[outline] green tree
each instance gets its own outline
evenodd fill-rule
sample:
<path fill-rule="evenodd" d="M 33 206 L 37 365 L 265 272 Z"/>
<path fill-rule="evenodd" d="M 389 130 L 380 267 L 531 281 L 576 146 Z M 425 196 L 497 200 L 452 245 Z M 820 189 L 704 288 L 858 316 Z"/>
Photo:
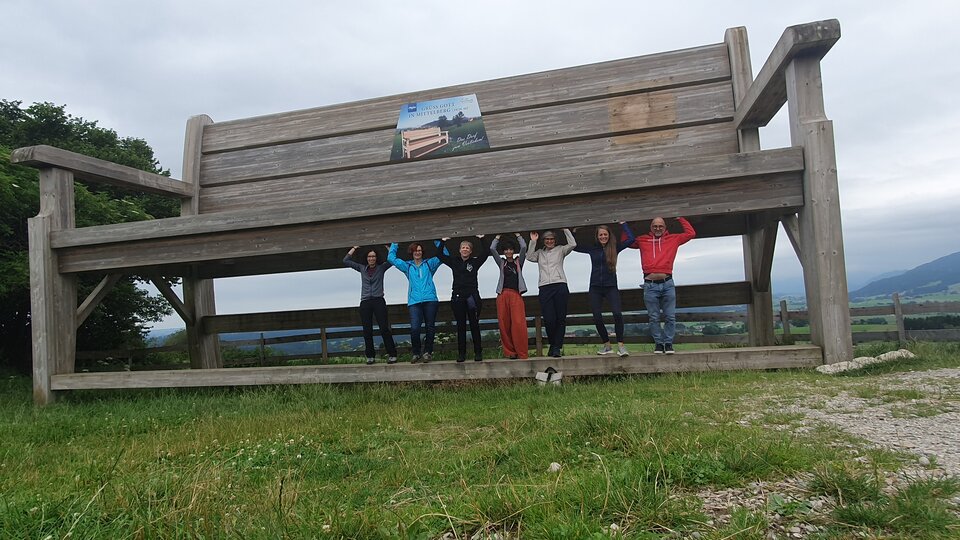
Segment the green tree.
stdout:
<path fill-rule="evenodd" d="M 458 127 L 460 127 L 466 120 L 465 113 L 464 115 L 463 111 L 459 111 L 454 117 L 453 119 L 453 123 Z"/>
<path fill-rule="evenodd" d="M 0 100 L 0 364 L 25 372 L 30 370 L 31 350 L 27 218 L 37 215 L 39 208 L 38 174 L 36 170 L 11 164 L 9 158 L 11 150 L 23 146 L 46 144 L 159 174 L 164 174 L 149 145 L 141 139 L 119 137 L 114 131 L 66 113 L 65 107 L 47 103 L 36 103 L 23 109 L 20 101 Z M 78 331 L 78 349 L 105 349 L 143 345 L 145 326 L 172 312 L 165 300 L 150 296 L 135 285 L 142 278 L 129 276 L 122 279 Z M 87 186 L 77 181 L 75 190 L 77 227 L 175 216 L 179 213 L 179 201 L 159 196 L 127 192 L 107 186 Z M 102 276 L 79 276 L 78 294 L 83 299 L 96 285 Z"/>
<path fill-rule="evenodd" d="M 450 125 L 450 121 L 449 120 L 445 115 L 440 115 L 437 121 L 437 124 L 440 129 L 444 129 Z"/>

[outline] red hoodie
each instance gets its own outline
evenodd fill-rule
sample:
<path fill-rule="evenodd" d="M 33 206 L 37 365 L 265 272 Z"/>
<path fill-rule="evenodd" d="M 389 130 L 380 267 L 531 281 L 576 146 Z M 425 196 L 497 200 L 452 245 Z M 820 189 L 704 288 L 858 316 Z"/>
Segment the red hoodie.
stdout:
<path fill-rule="evenodd" d="M 696 237 L 695 228 L 683 217 L 676 218 L 683 228 L 683 233 L 673 234 L 666 230 L 658 239 L 651 233 L 640 235 L 635 238 L 634 242 L 627 247 L 640 250 L 642 268 L 644 275 L 655 273 L 672 274 L 675 259 L 679 246 Z M 626 237 L 622 234 L 622 241 L 627 241 Z"/>

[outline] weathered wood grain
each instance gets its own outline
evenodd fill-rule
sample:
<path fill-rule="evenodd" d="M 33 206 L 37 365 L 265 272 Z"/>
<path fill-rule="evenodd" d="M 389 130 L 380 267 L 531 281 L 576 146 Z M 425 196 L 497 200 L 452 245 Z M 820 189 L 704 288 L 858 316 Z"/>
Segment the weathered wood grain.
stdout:
<path fill-rule="evenodd" d="M 389 187 L 360 190 L 350 197 L 342 193 L 328 202 L 321 197 L 307 205 L 303 199 L 291 199 L 290 206 L 279 208 L 259 208 L 257 212 L 239 211 L 166 219 L 162 229 L 150 221 L 89 227 L 53 235 L 53 245 L 58 248 L 111 243 L 140 239 L 155 239 L 230 231 L 246 230 L 401 213 L 421 212 L 441 208 L 476 206 L 521 200 L 530 201 L 603 193 L 614 194 L 621 190 L 715 181 L 733 178 L 795 172 L 801 171 L 802 152 L 789 148 L 751 153 L 701 157 L 666 163 L 619 164 L 604 167 L 573 162 L 549 167 L 539 172 L 531 170 L 521 183 L 516 171 L 533 166 L 521 157 L 500 164 L 497 170 L 511 172 L 505 177 L 482 174 L 482 167 L 470 178 L 461 177 L 457 184 L 411 179 L 405 190 Z"/>
<path fill-rule="evenodd" d="M 595 99 L 599 97 L 698 84 L 729 79 L 729 67 L 724 46 L 720 44 L 498 79 L 401 94 L 330 106 L 217 123 L 207 127 L 204 132 L 203 153 L 208 154 L 233 149 L 246 148 L 395 128 L 401 106 L 410 103 L 464 95 L 477 94 L 484 120 L 505 112 Z"/>
<path fill-rule="evenodd" d="M 561 106 L 530 109 L 497 115 L 483 121 L 490 146 L 488 153 L 515 148 L 670 129 L 732 121 L 733 99 L 729 83 L 714 83 L 709 85 L 622 96 Z M 204 187 L 241 183 L 271 178 L 310 175 L 333 171 L 390 164 L 391 149 L 394 143 L 394 128 L 378 131 L 207 155 L 202 160 L 201 176 Z M 646 144 L 655 146 L 658 141 L 652 138 Z M 733 138 L 733 129 L 727 132 Z"/>
<path fill-rule="evenodd" d="M 79 328 L 105 297 L 106 297 L 123 275 L 118 273 L 112 273 L 105 276 L 96 287 L 81 304 L 77 309 L 76 320 L 76 327 Z"/>
<path fill-rule="evenodd" d="M 638 374 L 761 369 L 810 368 L 821 364 L 820 349 L 812 346 L 782 346 L 777 347 L 743 348 L 691 351 L 679 351 L 674 355 L 636 354 L 627 358 L 590 356 L 555 358 L 534 358 L 526 361 L 508 360 L 486 360 L 482 362 L 433 362 L 426 364 L 327 365 L 323 366 L 227 368 L 223 369 L 93 373 L 52 376 L 53 390 L 265 385 L 276 384 L 307 384 L 525 378 L 533 380 L 535 374 L 550 367 L 563 372 L 565 376 L 596 376 L 616 374 Z"/>
<path fill-rule="evenodd" d="M 793 172 L 731 180 L 691 183 L 615 192 L 500 203 L 496 205 L 482 205 L 424 211 L 417 213 L 310 223 L 265 229 L 240 230 L 118 243 L 62 248 L 60 266 L 62 272 L 104 271 L 124 268 L 128 269 L 156 265 L 173 265 L 232 259 L 237 266 L 245 263 L 244 259 L 345 248 L 352 245 L 381 245 L 394 241 L 402 242 L 447 236 L 451 237 L 500 232 L 504 230 L 523 231 L 570 226 L 650 219 L 659 215 L 682 215 L 701 216 L 746 213 L 774 208 L 786 211 L 803 205 L 799 173 Z"/>
<path fill-rule="evenodd" d="M 201 212 L 260 211 L 266 208 L 302 205 L 304 201 L 343 200 L 344 205 L 380 206 L 398 196 L 407 196 L 426 190 L 459 190 L 462 196 L 471 198 L 483 194 L 476 189 L 486 186 L 508 185 L 520 189 L 558 175 L 567 176 L 596 169 L 612 169 L 685 160 L 692 156 L 707 157 L 736 153 L 736 136 L 727 123 L 686 128 L 509 150 L 393 164 L 368 168 L 258 181 L 253 183 L 202 188 L 200 204 Z"/>
<path fill-rule="evenodd" d="M 818 63 L 840 38 L 840 28 L 839 21 L 833 19 L 792 26 L 786 29 L 761 69 L 756 79 L 738 103 L 734 121 L 735 126 L 740 129 L 763 127 L 773 118 L 787 100 L 787 84 L 785 76 L 787 68 L 794 59 L 805 58 Z"/>
<path fill-rule="evenodd" d="M 205 332 L 221 334 L 229 333 L 307 329 L 337 326 L 356 326 L 361 324 L 358 311 L 356 307 L 236 314 L 224 314 L 206 317 L 203 322 Z M 745 281 L 701 285 L 681 285 L 677 287 L 677 304 L 678 308 L 742 305 L 748 303 L 750 296 L 749 286 Z M 642 289 L 621 289 L 621 298 L 625 310 L 630 311 L 643 309 Z M 392 325 L 409 323 L 409 311 L 406 304 L 389 304 L 386 309 Z M 568 302 L 569 312 L 573 314 L 590 312 L 588 293 L 572 293 Z M 523 296 L 527 317 L 536 317 L 541 312 L 537 296 Z M 438 321 L 452 321 L 452 310 L 446 301 L 439 304 Z M 495 310 L 491 308 L 483 313 L 495 315 Z"/>
<path fill-rule="evenodd" d="M 808 310 L 810 314 L 811 342 L 823 348 L 825 364 L 853 359 L 847 284 L 833 128 L 824 111 L 819 57 L 796 57 L 788 64 L 785 75 L 789 104 L 790 131 L 792 143 L 803 147 L 805 167 L 803 175 L 804 205 L 797 213 L 802 247 L 801 255 Z"/>
<path fill-rule="evenodd" d="M 110 185 L 136 191 L 181 197 L 190 197 L 191 193 L 189 186 L 178 180 L 106 161 L 46 145 L 40 145 L 15 149 L 11 155 L 11 163 L 40 168 L 57 168 L 72 172 L 77 179 Z"/>

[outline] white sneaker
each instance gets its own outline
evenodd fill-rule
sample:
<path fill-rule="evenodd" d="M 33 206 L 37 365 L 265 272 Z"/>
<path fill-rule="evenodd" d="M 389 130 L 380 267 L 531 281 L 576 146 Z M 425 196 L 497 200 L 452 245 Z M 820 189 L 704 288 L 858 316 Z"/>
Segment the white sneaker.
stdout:
<path fill-rule="evenodd" d="M 608 345 L 605 345 L 601 347 L 600 348 L 597 352 L 598 355 L 603 355 L 612 354 L 613 352 L 612 348 Z"/>
<path fill-rule="evenodd" d="M 367 365 L 371 365 L 375 363 L 375 359 L 373 358 L 366 358 L 366 363 Z"/>
<path fill-rule="evenodd" d="M 617 354 L 621 357 L 625 357 L 629 356 L 629 353 L 624 345 L 619 345 L 618 348 Z"/>
<path fill-rule="evenodd" d="M 423 363 L 427 363 L 431 361 L 432 359 L 432 354 L 428 352 L 425 352 L 422 357 L 422 361 Z"/>

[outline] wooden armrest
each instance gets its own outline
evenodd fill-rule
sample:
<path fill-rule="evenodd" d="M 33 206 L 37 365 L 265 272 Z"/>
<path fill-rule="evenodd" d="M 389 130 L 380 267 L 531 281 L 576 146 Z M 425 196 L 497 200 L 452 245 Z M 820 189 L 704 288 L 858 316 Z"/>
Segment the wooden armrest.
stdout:
<path fill-rule="evenodd" d="M 755 79 L 736 108 L 734 123 L 737 129 L 764 127 L 775 115 L 787 100 L 785 70 L 792 60 L 798 57 L 811 57 L 822 58 L 832 47 L 840 37 L 840 23 L 835 19 L 792 26 L 785 29 L 781 37 Z"/>
<path fill-rule="evenodd" d="M 193 186 L 179 180 L 125 166 L 46 145 L 40 145 L 15 149 L 11 155 L 11 163 L 38 168 L 57 168 L 72 171 L 77 178 L 88 181 L 101 183 L 143 192 L 187 198 L 193 197 Z"/>

